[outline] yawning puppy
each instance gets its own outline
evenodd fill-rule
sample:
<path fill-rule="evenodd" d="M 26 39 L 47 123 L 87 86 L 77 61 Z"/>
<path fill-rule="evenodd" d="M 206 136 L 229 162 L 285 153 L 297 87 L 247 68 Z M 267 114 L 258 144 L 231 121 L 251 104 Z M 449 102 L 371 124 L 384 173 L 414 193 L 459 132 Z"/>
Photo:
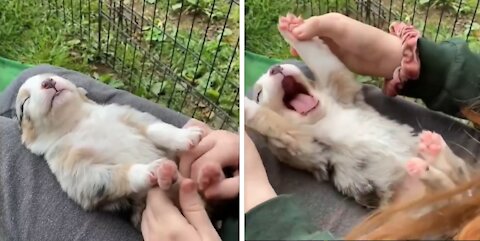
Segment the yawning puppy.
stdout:
<path fill-rule="evenodd" d="M 181 129 L 165 123 L 146 113 L 140 112 L 132 108 L 115 104 L 100 105 L 88 99 L 85 90 L 77 87 L 67 79 L 51 74 L 41 74 L 30 78 L 20 87 L 16 101 L 16 114 L 22 130 L 22 141 L 30 151 L 38 155 L 43 155 L 62 188 L 68 196 L 87 210 L 98 209 L 108 210 L 133 209 L 132 221 L 138 228 L 145 203 L 146 192 L 158 181 L 161 189 L 168 190 L 177 178 L 177 165 L 173 160 L 178 152 L 185 151 L 198 143 L 202 135 L 201 129 L 196 127 Z M 161 176 L 153 175 L 158 168 Z"/>
<path fill-rule="evenodd" d="M 357 202 L 367 207 L 374 207 L 389 202 L 394 196 L 413 186 L 420 186 L 423 193 L 431 187 L 434 189 L 450 188 L 456 183 L 468 180 L 469 176 L 464 162 L 453 154 L 438 134 L 426 132 L 417 137 L 410 126 L 400 124 L 384 117 L 363 102 L 360 83 L 355 82 L 353 76 L 321 40 L 317 38 L 309 41 L 298 41 L 290 33 L 291 28 L 288 18 L 282 18 L 279 25 L 279 30 L 283 37 L 299 54 L 307 65 L 300 62 L 289 62 L 274 66 L 257 81 L 254 87 L 254 101 L 245 99 L 246 125 L 266 136 L 272 150 L 282 161 L 292 166 L 312 172 L 318 180 L 331 180 L 339 191 L 354 198 Z M 426 160 L 414 158 L 418 156 L 424 157 Z M 432 182 L 440 185 L 431 186 Z"/>

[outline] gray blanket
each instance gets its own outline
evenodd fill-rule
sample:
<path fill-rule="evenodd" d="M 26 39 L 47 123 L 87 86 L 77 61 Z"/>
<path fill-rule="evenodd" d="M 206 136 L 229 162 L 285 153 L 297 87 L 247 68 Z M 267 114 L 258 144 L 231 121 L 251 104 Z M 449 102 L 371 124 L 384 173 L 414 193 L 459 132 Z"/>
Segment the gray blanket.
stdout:
<path fill-rule="evenodd" d="M 297 197 L 299 203 L 312 216 L 315 223 L 320 230 L 330 230 L 335 236 L 340 237 L 345 234 L 367 214 L 368 210 L 358 205 L 352 200 L 338 193 L 330 183 L 320 183 L 315 181 L 312 175 L 290 168 L 276 160 L 268 150 L 266 145 L 262 138 L 254 133 L 251 133 L 266 167 L 270 181 L 277 192 L 281 194 L 292 193 Z M 471 164 L 477 163 L 476 157 L 480 156 L 480 133 L 441 113 L 435 112 L 407 101 L 399 97 L 393 98 L 383 95 L 379 89 L 373 86 L 364 86 L 363 91 L 368 103 L 385 116 L 411 126 L 418 132 L 422 130 L 431 130 L 441 134 L 455 153 Z"/>

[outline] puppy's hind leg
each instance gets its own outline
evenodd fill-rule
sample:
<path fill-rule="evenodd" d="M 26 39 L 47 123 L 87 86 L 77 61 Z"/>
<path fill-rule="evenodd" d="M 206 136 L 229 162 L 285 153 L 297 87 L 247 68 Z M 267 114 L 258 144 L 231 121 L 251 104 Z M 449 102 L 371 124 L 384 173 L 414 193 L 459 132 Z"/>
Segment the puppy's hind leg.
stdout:
<path fill-rule="evenodd" d="M 419 136 L 420 140 L 419 147 L 419 154 L 431 165 L 437 168 L 445 173 L 457 184 L 459 184 L 470 180 L 471 179 L 469 170 L 465 161 L 458 157 L 453 152 L 448 146 L 442 137 L 442 136 L 434 132 L 428 131 L 423 131 Z"/>
<path fill-rule="evenodd" d="M 335 186 L 340 192 L 346 195 L 354 198 L 357 203 L 368 208 L 376 208 L 380 206 L 386 198 L 387 193 L 383 192 L 371 181 L 367 179 L 350 167 L 346 165 L 338 164 L 333 167 L 332 175 L 332 179 Z M 341 163 L 340 161 L 336 161 L 336 163 Z M 380 194 L 386 194 L 381 196 Z"/>
<path fill-rule="evenodd" d="M 88 210 L 95 208 L 98 204 L 107 204 L 112 201 L 127 197 L 133 194 L 146 192 L 153 186 L 157 185 L 157 180 L 163 190 L 167 190 L 177 180 L 177 167 L 174 161 L 164 159 L 160 159 L 147 164 L 117 164 L 113 165 L 95 164 L 90 166 L 82 172 L 77 172 L 72 180 L 77 185 L 71 185 L 65 186 L 67 193 L 71 194 L 72 198 L 78 202 L 84 208 Z M 157 177 L 155 173 L 157 169 L 162 169 L 161 175 Z"/>

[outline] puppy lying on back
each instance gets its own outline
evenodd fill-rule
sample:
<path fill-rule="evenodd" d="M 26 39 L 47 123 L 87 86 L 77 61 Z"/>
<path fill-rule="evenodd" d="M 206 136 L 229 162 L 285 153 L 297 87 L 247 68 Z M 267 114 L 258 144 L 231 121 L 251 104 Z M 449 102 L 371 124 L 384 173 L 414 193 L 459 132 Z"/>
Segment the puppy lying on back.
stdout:
<path fill-rule="evenodd" d="M 132 209 L 132 221 L 138 229 L 141 219 L 141 214 L 145 205 L 146 192 L 158 182 L 161 189 L 168 191 L 177 179 L 177 165 L 173 160 L 178 152 L 188 150 L 199 142 L 202 135 L 201 129 L 196 127 L 181 129 L 165 123 L 146 113 L 140 112 L 127 106 L 121 106 L 116 104 L 100 105 L 88 99 L 85 90 L 77 87 L 67 79 L 51 74 L 41 74 L 30 78 L 20 87 L 16 101 L 16 114 L 22 130 L 22 141 L 30 151 L 38 155 L 43 155 L 62 188 L 68 196 L 87 210 L 97 209 L 110 210 Z M 160 177 L 153 174 L 160 168 Z"/>
<path fill-rule="evenodd" d="M 410 126 L 400 124 L 382 116 L 363 101 L 360 84 L 355 81 L 351 73 L 319 38 L 308 41 L 297 41 L 290 32 L 292 23 L 290 18 L 280 18 L 279 30 L 286 41 L 295 49 L 306 64 L 299 62 L 289 62 L 274 66 L 257 81 L 254 87 L 254 101 L 245 99 L 245 120 L 247 126 L 266 136 L 273 153 L 282 161 L 297 168 L 309 171 L 319 180 L 331 180 L 337 189 L 344 194 L 353 197 L 359 204 L 373 208 L 397 198 L 414 186 L 420 186 L 420 196 L 427 191 L 450 188 L 456 184 L 468 180 L 469 176 L 465 163 L 452 153 L 439 134 L 425 131 L 417 137 Z"/>

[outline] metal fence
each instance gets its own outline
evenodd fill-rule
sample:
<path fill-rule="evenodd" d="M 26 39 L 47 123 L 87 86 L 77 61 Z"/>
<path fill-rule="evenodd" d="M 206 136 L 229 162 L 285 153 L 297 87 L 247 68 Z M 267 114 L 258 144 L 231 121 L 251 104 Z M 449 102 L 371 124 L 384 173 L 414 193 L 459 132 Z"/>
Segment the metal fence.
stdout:
<path fill-rule="evenodd" d="M 215 128 L 234 130 L 238 128 L 239 101 L 239 2 L 234 0 L 87 0 L 42 0 L 43 7 L 48 8 L 48 18 L 57 18 L 64 22 L 65 27 L 72 36 L 72 44 L 83 54 L 88 53 L 88 61 L 94 70 L 94 77 L 114 87 L 127 90 L 132 93 L 208 123 Z"/>

